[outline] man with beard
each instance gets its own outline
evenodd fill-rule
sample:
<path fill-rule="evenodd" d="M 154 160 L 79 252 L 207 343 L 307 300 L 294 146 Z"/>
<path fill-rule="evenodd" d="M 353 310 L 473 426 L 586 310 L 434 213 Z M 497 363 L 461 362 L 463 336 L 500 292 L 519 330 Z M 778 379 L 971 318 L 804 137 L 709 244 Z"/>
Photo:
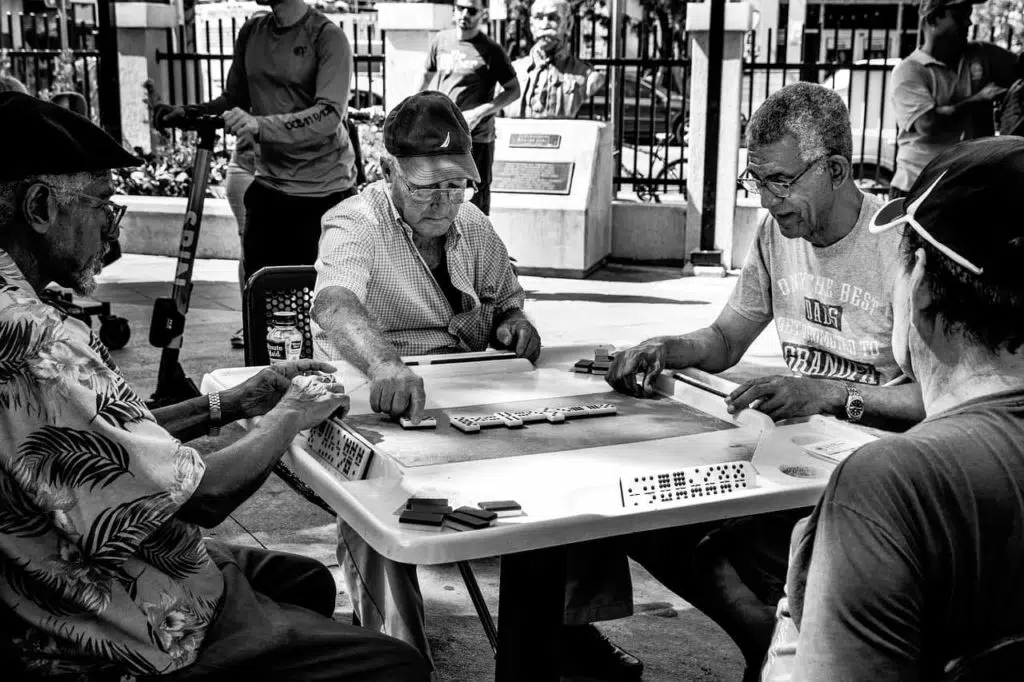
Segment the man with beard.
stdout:
<path fill-rule="evenodd" d="M 421 89 L 425 91 L 436 77 L 435 89 L 449 96 L 461 110 L 472 133 L 472 154 L 480 179 L 475 184 L 475 191 L 470 201 L 489 216 L 491 179 L 494 151 L 495 130 L 494 115 L 520 96 L 519 82 L 506 53 L 499 45 L 481 31 L 480 26 L 488 18 L 484 0 L 456 0 L 454 18 L 455 28 L 439 32 L 431 42 Z"/>
<path fill-rule="evenodd" d="M 522 97 L 507 108 L 506 113 L 513 117 L 546 118 L 575 118 L 584 102 L 603 86 L 604 75 L 587 62 L 581 60 L 573 53 L 571 36 L 574 21 L 571 6 L 567 0 L 535 0 L 531 7 L 530 29 L 535 42 L 528 55 L 515 61 L 513 66 L 523 91 Z"/>
<path fill-rule="evenodd" d="M 344 124 L 353 69 L 352 50 L 342 29 L 302 0 L 258 0 L 259 5 L 269 5 L 272 11 L 255 15 L 240 28 L 223 94 L 211 102 L 189 108 L 204 114 L 222 114 L 228 134 L 244 137 L 243 147 L 255 147 L 255 178 L 244 194 L 245 223 L 242 235 L 243 282 L 266 265 L 311 265 L 316 261 L 322 215 L 336 204 L 357 192 L 354 152 Z M 156 126 L 173 126 L 185 116 L 185 108 L 161 106 L 153 113 Z"/>
<path fill-rule="evenodd" d="M 968 41 L 972 6 L 985 0 L 921 0 L 919 13 L 923 21 L 924 44 L 897 65 L 893 72 L 893 102 L 898 130 L 896 172 L 892 182 L 893 196 L 904 194 L 909 189 L 924 166 L 940 152 L 962 140 L 994 135 L 993 105 L 1018 76 L 1017 57 L 1007 50 L 990 43 Z"/>
<path fill-rule="evenodd" d="M 894 295 L 893 349 L 902 369 L 920 383 L 927 419 L 911 430 L 864 445 L 835 470 L 812 516 L 794 535 L 794 559 L 788 581 L 789 607 L 799 631 L 793 680 L 878 681 L 949 679 L 942 671 L 949 660 L 987 647 L 1024 629 L 1024 553 L 1024 281 L 1020 266 L 1024 252 L 1024 230 L 1015 212 L 1024 179 L 1024 139 L 1008 135 L 961 143 L 940 154 L 923 170 L 907 197 L 890 202 L 872 221 L 872 233 L 903 227 Z M 970 679 L 996 679 L 980 673 Z"/>
<path fill-rule="evenodd" d="M 851 176 L 852 137 L 847 108 L 836 92 L 816 84 L 796 83 L 774 93 L 755 111 L 748 125 L 749 163 L 740 180 L 748 191 L 757 192 L 769 213 L 760 226 L 730 300 L 712 325 L 683 335 L 653 338 L 617 354 L 606 378 L 615 389 L 631 395 L 650 395 L 650 384 L 663 370 L 694 367 L 711 372 L 721 372 L 737 364 L 752 343 L 774 319 L 790 374 L 761 377 L 744 382 L 726 400 L 730 412 L 753 407 L 778 420 L 822 413 L 854 421 L 907 425 L 923 417 L 919 387 L 912 383 L 889 386 L 901 373 L 892 352 L 892 291 L 900 235 L 895 231 L 880 239 L 866 229 L 882 200 L 859 190 Z M 807 509 L 737 519 L 702 527 L 686 527 L 636 536 L 628 552 L 657 578 L 719 623 L 734 639 L 748 662 L 748 679 L 755 679 L 770 641 L 776 607 L 785 581 L 790 530 Z"/>
<path fill-rule="evenodd" d="M 304 360 L 265 369 L 239 387 L 150 412 L 88 326 L 44 304 L 38 295 L 51 281 L 90 295 L 109 243 L 116 239 L 125 207 L 112 202 L 111 170 L 140 163 L 87 118 L 22 93 L 1 93 L 0 126 L 9 132 L 0 177 L 0 664 L 9 678 L 108 681 L 166 676 L 175 681 L 215 681 L 258 671 L 264 679 L 427 681 L 425 663 L 414 649 L 384 636 L 332 621 L 337 589 L 329 571 L 318 562 L 299 556 L 232 546 L 203 538 L 200 527 L 213 528 L 260 487 L 296 434 L 349 407 L 342 388 L 319 373 L 336 371 L 330 364 Z M 234 420 L 258 416 L 262 420 L 240 439 L 204 457 L 183 443 Z"/>

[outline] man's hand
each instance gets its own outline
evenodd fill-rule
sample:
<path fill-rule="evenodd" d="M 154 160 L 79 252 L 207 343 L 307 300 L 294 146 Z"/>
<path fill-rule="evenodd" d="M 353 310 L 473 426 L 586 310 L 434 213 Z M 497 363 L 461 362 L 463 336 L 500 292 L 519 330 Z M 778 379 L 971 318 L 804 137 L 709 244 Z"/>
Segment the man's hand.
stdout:
<path fill-rule="evenodd" d="M 298 432 L 317 425 L 333 416 L 341 418 L 348 411 L 350 404 L 349 396 L 345 395 L 343 386 L 338 383 L 324 381 L 322 376 L 314 375 L 300 375 L 291 379 L 284 394 L 273 410 L 275 414 L 284 413 Z"/>
<path fill-rule="evenodd" d="M 222 115 L 225 124 L 225 128 L 227 132 L 236 136 L 246 134 L 250 135 L 254 140 L 258 140 L 259 130 L 259 124 L 255 117 L 239 108 L 235 107 Z"/>
<path fill-rule="evenodd" d="M 541 351 L 541 341 L 538 331 L 525 317 L 513 317 L 502 322 L 495 330 L 495 337 L 499 344 L 512 351 L 519 357 L 528 359 L 531 363 L 535 363 Z"/>
<path fill-rule="evenodd" d="M 639 397 L 649 397 L 654 391 L 652 384 L 666 367 L 666 349 L 662 342 L 648 341 L 616 353 L 605 379 L 617 392 Z M 642 380 L 638 382 L 637 375 L 643 374 Z"/>
<path fill-rule="evenodd" d="M 309 373 L 333 373 L 338 370 L 332 364 L 306 359 L 279 363 L 264 369 L 243 383 L 222 393 L 222 399 L 224 406 L 225 421 L 233 421 L 263 415 L 276 406 L 289 389 L 294 378 Z M 333 383 L 333 378 L 317 376 L 315 378 L 324 383 Z"/>
<path fill-rule="evenodd" d="M 772 376 L 747 381 L 734 390 L 726 399 L 727 408 L 730 413 L 735 413 L 745 408 L 756 409 L 776 421 L 817 414 L 837 414 L 845 407 L 846 391 L 841 382 L 830 380 L 788 376 Z"/>
<path fill-rule="evenodd" d="M 1007 91 L 1007 88 L 1000 86 L 995 83 L 988 83 L 977 93 L 972 97 L 976 100 L 986 102 L 991 102 L 1000 97 Z"/>
<path fill-rule="evenodd" d="M 387 414 L 394 418 L 405 417 L 417 425 L 421 418 L 425 402 L 425 393 L 423 379 L 399 361 L 381 362 L 369 370 L 369 377 L 371 381 L 370 405 L 373 411 Z"/>
<path fill-rule="evenodd" d="M 164 131 L 169 127 L 174 127 L 181 123 L 185 118 L 185 110 L 183 107 L 164 104 L 159 104 L 154 106 L 152 111 L 153 125 L 158 131 Z"/>
<path fill-rule="evenodd" d="M 482 105 L 462 112 L 465 119 L 468 125 L 469 130 L 472 132 L 477 125 L 481 122 L 486 115 L 486 105 Z"/>

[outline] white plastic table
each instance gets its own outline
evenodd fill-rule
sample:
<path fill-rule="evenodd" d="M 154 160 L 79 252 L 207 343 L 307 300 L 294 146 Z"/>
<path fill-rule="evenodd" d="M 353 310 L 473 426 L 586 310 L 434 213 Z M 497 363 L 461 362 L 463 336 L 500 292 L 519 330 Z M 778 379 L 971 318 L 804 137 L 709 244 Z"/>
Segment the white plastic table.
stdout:
<path fill-rule="evenodd" d="M 574 420 L 564 425 L 541 423 L 510 431 L 501 427 L 474 434 L 460 434 L 445 423 L 437 431 L 405 431 L 371 413 L 368 381 L 353 368 L 344 365 L 337 374 L 352 399 L 346 423 L 368 437 L 376 449 L 364 480 L 346 481 L 307 450 L 304 435 L 296 438 L 283 460 L 381 555 L 406 564 L 433 564 L 502 556 L 496 680 L 557 680 L 558 633 L 563 611 L 566 545 L 650 530 L 814 505 L 834 466 L 808 453 L 802 446 L 831 438 L 864 444 L 875 437 L 851 425 L 823 416 L 776 424 L 754 409 L 729 416 L 720 394 L 734 389 L 733 383 L 698 371 L 666 372 L 656 381 L 661 412 L 647 414 L 653 403 L 613 393 L 602 377 L 571 372 L 575 360 L 593 356 L 593 346 L 545 348 L 537 365 L 500 354 L 452 364 L 452 356 L 406 359 L 425 380 L 427 414 L 447 415 L 520 409 L 527 400 L 553 407 L 613 401 L 636 401 L 616 416 Z M 677 502 L 668 507 L 638 508 L 624 506 L 619 484 L 620 476 L 741 460 L 751 461 L 757 473 L 757 486 L 717 497 Z M 522 505 L 525 516 L 499 519 L 494 527 L 470 532 L 418 530 L 399 525 L 397 511 L 411 495 L 448 498 L 452 507 L 499 499 L 514 499 Z M 218 391 L 240 383 L 261 368 L 218 369 L 203 377 L 202 392 Z M 665 417 L 681 409 L 679 420 Z"/>

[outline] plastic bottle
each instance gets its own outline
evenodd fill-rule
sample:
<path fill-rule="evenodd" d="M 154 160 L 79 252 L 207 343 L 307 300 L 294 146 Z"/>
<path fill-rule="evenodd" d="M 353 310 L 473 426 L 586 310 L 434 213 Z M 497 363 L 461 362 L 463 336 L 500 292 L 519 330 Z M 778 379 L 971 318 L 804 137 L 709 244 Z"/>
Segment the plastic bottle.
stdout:
<path fill-rule="evenodd" d="M 292 360 L 298 360 L 301 356 L 303 344 L 303 336 L 297 325 L 297 313 L 290 311 L 273 312 L 271 328 L 268 332 L 266 340 L 270 365 Z"/>

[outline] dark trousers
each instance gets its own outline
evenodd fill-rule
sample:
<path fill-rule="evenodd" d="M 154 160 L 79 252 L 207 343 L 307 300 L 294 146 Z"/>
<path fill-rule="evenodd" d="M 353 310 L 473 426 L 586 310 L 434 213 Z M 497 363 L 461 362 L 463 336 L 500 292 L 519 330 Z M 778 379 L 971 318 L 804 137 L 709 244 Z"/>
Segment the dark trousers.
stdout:
<path fill-rule="evenodd" d="M 262 267 L 280 265 L 313 265 L 316 261 L 321 230 L 321 219 L 325 213 L 343 200 L 358 193 L 354 188 L 322 197 L 308 197 L 288 195 L 269 187 L 258 179 L 251 183 L 244 196 L 245 214 L 245 227 L 242 242 L 242 264 L 245 282 Z"/>
<path fill-rule="evenodd" d="M 225 590 L 221 610 L 206 635 L 195 663 L 183 671 L 153 679 L 168 682 L 219 682 L 229 679 L 310 682 L 333 682 L 344 680 L 392 682 L 430 680 L 426 663 L 414 648 L 389 637 L 330 619 L 335 604 L 336 588 L 331 572 L 317 561 L 300 556 L 223 544 L 207 540 L 208 552 L 225 576 Z"/>
<path fill-rule="evenodd" d="M 481 180 L 476 186 L 476 190 L 471 202 L 479 208 L 485 215 L 489 215 L 490 205 L 490 188 L 495 145 L 493 141 L 489 143 L 478 142 L 474 141 L 472 147 L 472 155 Z"/>

